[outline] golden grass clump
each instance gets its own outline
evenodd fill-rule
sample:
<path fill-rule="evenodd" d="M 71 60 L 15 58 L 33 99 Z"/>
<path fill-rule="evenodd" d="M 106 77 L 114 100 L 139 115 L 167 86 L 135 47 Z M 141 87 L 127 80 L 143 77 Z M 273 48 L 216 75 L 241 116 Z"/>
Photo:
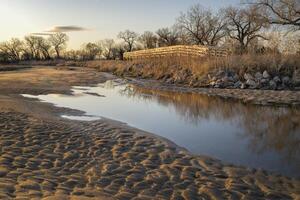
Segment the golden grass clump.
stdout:
<path fill-rule="evenodd" d="M 241 75 L 247 72 L 249 73 L 253 73 L 258 71 L 262 72 L 265 70 L 272 74 L 291 75 L 296 70 L 300 68 L 300 55 L 295 54 L 295 55 L 268 54 L 267 54 L 248 54 L 244 55 L 233 55 L 225 58 L 213 60 L 211 61 L 214 66 L 213 68 L 228 70 L 233 71 Z"/>
<path fill-rule="evenodd" d="M 242 79 L 244 73 L 251 73 L 262 72 L 266 70 L 272 75 L 289 76 L 291 77 L 294 71 L 300 68 L 300 60 L 299 55 L 262 54 L 248 54 L 244 55 L 232 55 L 225 57 L 198 57 L 178 56 L 142 59 L 138 59 L 131 61 L 89 61 L 84 64 L 84 66 L 95 68 L 105 72 L 112 72 L 117 75 L 122 76 L 128 76 L 145 78 L 160 79 L 174 83 L 194 84 L 196 83 L 202 86 L 208 79 L 208 75 L 213 76 L 221 71 L 228 71 L 236 73 Z"/>

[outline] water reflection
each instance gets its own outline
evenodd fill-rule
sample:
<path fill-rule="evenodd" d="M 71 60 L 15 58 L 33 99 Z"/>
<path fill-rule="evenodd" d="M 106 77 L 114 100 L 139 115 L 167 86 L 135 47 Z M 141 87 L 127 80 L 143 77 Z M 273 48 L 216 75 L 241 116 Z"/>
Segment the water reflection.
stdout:
<path fill-rule="evenodd" d="M 257 106 L 253 105 L 246 105 L 238 102 L 228 101 L 222 99 L 194 93 L 185 93 L 165 91 L 144 88 L 126 84 L 121 80 L 109 81 L 96 87 L 74 87 L 74 96 L 62 95 L 43 95 L 37 96 L 40 100 L 52 103 L 58 106 L 72 108 L 84 111 L 91 116 L 101 116 L 125 122 L 132 126 L 160 135 L 171 140 L 181 146 L 196 154 L 201 154 L 214 157 L 230 163 L 275 171 L 287 175 L 300 177 L 300 110 L 295 108 Z M 83 118 L 73 118 L 76 119 L 85 119 Z M 94 118 L 86 118 L 89 120 Z"/>
<path fill-rule="evenodd" d="M 120 91 L 121 94 L 131 98 L 138 98 L 147 101 L 154 101 L 165 106 L 172 107 L 180 117 L 185 120 L 196 125 L 204 119 L 209 120 L 212 118 L 222 121 L 229 121 L 234 124 L 237 123 L 241 129 L 237 136 L 241 138 L 247 138 L 249 141 L 248 146 L 255 154 L 261 154 L 265 152 L 274 151 L 280 154 L 285 162 L 292 163 L 296 163 L 296 166 L 300 167 L 300 109 L 292 108 L 248 105 L 238 102 L 227 101 L 223 99 L 194 93 L 182 93 L 150 89 L 132 86 L 127 86 L 125 89 Z"/>

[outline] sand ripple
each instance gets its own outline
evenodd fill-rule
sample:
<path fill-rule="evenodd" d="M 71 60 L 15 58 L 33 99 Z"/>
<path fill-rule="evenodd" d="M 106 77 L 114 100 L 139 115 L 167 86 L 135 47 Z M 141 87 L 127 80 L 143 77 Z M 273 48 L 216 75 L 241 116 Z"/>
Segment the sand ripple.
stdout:
<path fill-rule="evenodd" d="M 268 174 L 266 172 L 225 165 L 218 161 L 209 158 L 193 156 L 183 151 L 179 152 L 172 146 L 166 142 L 147 135 L 141 134 L 137 130 L 105 121 L 89 122 L 76 122 L 67 120 L 41 119 L 24 114 L 13 112 L 0 112 L 0 199 L 135 199 L 171 199 L 175 200 L 184 199 L 300 199 L 300 181 Z"/>

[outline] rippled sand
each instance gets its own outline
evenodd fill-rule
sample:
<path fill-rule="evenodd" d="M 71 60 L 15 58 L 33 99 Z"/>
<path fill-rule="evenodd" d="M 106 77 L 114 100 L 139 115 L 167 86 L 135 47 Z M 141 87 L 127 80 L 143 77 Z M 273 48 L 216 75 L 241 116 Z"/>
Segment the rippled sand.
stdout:
<path fill-rule="evenodd" d="M 54 196 L 61 198 L 61 196 L 86 197 L 97 197 L 107 194 L 113 196 L 117 199 L 150 199 L 154 198 L 169 199 L 211 199 L 239 199 L 243 197 L 248 199 L 299 198 L 299 181 L 294 181 L 284 177 L 277 177 L 269 175 L 263 172 L 225 165 L 218 161 L 208 158 L 193 156 L 183 151 L 178 153 L 175 147 L 163 141 L 142 133 L 137 130 L 108 121 L 88 122 L 76 122 L 65 120 L 45 120 L 24 114 L 12 112 L 1 112 L 0 117 L 0 142 L 1 146 L 0 171 L 0 198 L 11 198 L 36 199 Z"/>
<path fill-rule="evenodd" d="M 55 116 L 55 112 L 63 112 L 52 106 L 27 100 L 20 97 L 10 96 L 9 89 L 0 98 L 0 199 L 123 199 L 245 199 L 300 199 L 300 181 L 259 171 L 228 165 L 214 159 L 201 156 L 194 156 L 165 140 L 118 122 L 103 120 L 91 122 L 81 122 L 63 119 Z M 48 76 L 46 80 L 54 83 L 41 91 L 56 90 L 54 78 Z M 76 77 L 83 78 L 91 74 L 73 74 L 72 81 Z M 41 90 L 33 84 L 30 89 L 37 93 Z M 41 81 L 46 86 L 45 77 L 40 77 Z M 14 91 L 17 92 L 19 86 L 14 85 Z M 0 91 L 1 89 L 1 73 L 0 75 Z M 38 85 L 39 80 L 34 83 Z"/>

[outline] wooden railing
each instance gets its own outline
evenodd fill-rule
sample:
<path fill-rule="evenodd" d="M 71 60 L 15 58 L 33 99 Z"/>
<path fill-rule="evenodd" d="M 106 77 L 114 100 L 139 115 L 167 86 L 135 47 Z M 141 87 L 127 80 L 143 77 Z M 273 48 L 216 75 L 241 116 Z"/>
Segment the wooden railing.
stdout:
<path fill-rule="evenodd" d="M 216 57 L 225 57 L 229 55 L 229 53 L 227 49 L 223 49 L 214 47 L 200 46 L 195 46 L 197 45 L 192 46 L 176 45 L 178 46 L 163 47 L 151 49 L 135 51 L 133 52 L 126 52 L 124 55 L 124 59 L 127 60 L 145 59 L 150 58 L 157 58 L 169 56 L 176 56 L 203 57 L 209 56 Z"/>

